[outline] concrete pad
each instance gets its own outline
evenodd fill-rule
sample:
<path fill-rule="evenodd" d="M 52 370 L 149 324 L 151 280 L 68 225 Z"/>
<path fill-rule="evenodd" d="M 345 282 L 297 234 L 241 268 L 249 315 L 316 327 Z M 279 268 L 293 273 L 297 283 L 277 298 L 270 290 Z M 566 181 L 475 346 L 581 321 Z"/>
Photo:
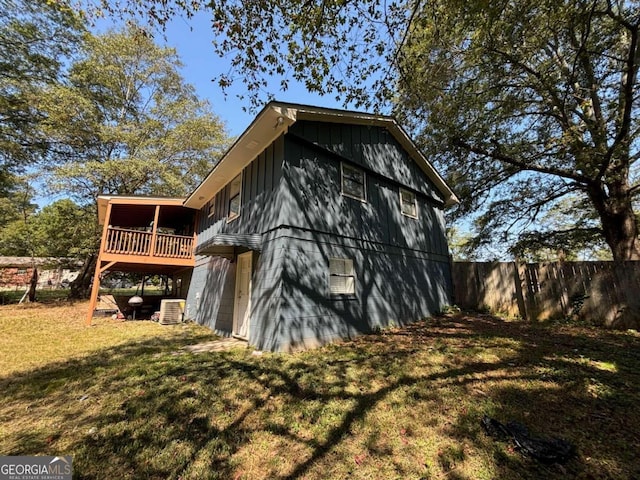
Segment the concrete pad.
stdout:
<path fill-rule="evenodd" d="M 217 340 L 187 346 L 182 349 L 192 353 L 200 353 L 214 351 L 224 351 L 239 348 L 245 348 L 249 345 L 246 341 L 230 337 L 232 338 L 224 338 Z"/>

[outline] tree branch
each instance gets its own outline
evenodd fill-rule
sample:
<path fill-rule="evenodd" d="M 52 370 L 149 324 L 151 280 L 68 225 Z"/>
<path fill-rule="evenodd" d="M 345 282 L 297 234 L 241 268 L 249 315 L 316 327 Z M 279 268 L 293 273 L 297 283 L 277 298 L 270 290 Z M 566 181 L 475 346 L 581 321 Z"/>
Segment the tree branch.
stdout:
<path fill-rule="evenodd" d="M 577 182 L 586 184 L 592 182 L 589 177 L 571 171 L 550 167 L 546 167 L 539 165 L 532 165 L 501 153 L 497 150 L 491 151 L 479 146 L 470 144 L 461 139 L 453 139 L 453 143 L 457 146 L 476 154 L 491 158 L 508 164 L 516 167 L 524 171 L 530 171 L 558 176 L 563 178 L 567 178 Z"/>
<path fill-rule="evenodd" d="M 607 0 L 608 8 L 606 13 L 613 19 L 628 30 L 630 37 L 629 46 L 625 62 L 625 67 L 621 76 L 620 86 L 621 92 L 620 101 L 621 113 L 618 133 L 606 153 L 599 172 L 600 177 L 604 176 L 612 161 L 614 154 L 620 145 L 628 140 L 632 119 L 632 114 L 638 65 L 640 62 L 640 50 L 638 47 L 638 24 L 631 24 L 623 17 L 614 13 L 612 5 L 610 0 Z"/>

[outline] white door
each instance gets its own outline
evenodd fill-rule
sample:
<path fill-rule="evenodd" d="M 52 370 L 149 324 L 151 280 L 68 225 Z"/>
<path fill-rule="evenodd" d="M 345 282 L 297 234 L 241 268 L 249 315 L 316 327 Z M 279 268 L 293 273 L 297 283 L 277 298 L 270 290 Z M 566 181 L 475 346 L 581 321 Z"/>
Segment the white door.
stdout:
<path fill-rule="evenodd" d="M 252 252 L 248 252 L 238 256 L 237 260 L 236 279 L 234 310 L 234 335 L 243 338 L 248 338 L 251 303 Z"/>

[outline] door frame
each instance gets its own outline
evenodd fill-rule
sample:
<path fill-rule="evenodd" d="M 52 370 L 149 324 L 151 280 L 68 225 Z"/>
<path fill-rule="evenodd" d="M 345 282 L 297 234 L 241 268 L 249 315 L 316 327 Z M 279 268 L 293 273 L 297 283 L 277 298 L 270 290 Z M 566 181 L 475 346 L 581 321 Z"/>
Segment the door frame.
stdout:
<path fill-rule="evenodd" d="M 237 255 L 236 262 L 236 272 L 234 298 L 233 325 L 233 336 L 244 339 L 248 339 L 249 334 L 252 291 L 253 257 L 253 252 L 250 251 L 245 253 Z M 241 277 L 240 266 L 241 260 L 246 258 L 249 258 L 249 266 L 248 289 L 247 293 L 248 297 L 247 305 L 245 313 L 245 321 L 247 322 L 246 329 L 246 336 L 241 336 L 238 330 L 239 308 L 239 298 L 238 294 L 242 275 Z"/>

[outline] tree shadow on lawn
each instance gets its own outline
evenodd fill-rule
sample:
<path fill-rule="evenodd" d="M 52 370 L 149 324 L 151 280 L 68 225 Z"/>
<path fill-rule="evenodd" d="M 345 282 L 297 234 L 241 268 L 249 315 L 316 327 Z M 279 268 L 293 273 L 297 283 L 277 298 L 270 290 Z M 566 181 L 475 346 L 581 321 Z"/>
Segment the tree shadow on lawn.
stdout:
<path fill-rule="evenodd" d="M 445 475 L 449 478 L 537 478 L 553 476 L 597 478 L 632 478 L 640 474 L 637 406 L 640 400 L 640 339 L 633 335 L 585 329 L 533 326 L 485 316 L 444 317 L 300 354 L 251 356 L 248 350 L 191 355 L 175 352 L 189 340 L 151 340 L 119 346 L 79 360 L 0 379 L 0 419 L 4 428 L 0 451 L 6 455 L 72 454 L 78 478 L 341 478 L 345 476 L 415 478 Z M 579 456 L 563 468 L 541 466 L 509 450 L 508 444 L 493 441 L 482 433 L 479 420 L 486 413 L 502 421 L 518 420 L 540 435 L 564 437 L 578 446 Z"/>
<path fill-rule="evenodd" d="M 640 338 L 637 333 L 628 333 L 556 324 L 531 324 L 519 322 L 506 322 L 490 315 L 462 316 L 434 321 L 437 330 L 421 330 L 419 334 L 438 339 L 448 338 L 458 341 L 465 338 L 478 340 L 489 347 L 496 347 L 500 340 L 517 340 L 517 354 L 503 358 L 490 369 L 479 383 L 473 379 L 466 385 L 488 399 L 486 412 L 471 410 L 460 413 L 446 430 L 452 439 L 466 439 L 490 452 L 501 478 L 546 478 L 558 476 L 565 478 L 640 478 L 640 462 L 636 453 L 640 450 L 640 416 L 635 414 L 640 396 Z M 490 440 L 479 425 L 481 413 L 485 413 L 505 423 L 514 420 L 526 425 L 534 436 L 564 438 L 577 446 L 577 457 L 563 467 L 543 465 L 514 452 L 511 444 Z M 464 382 L 470 380 L 458 377 L 455 381 Z"/>

